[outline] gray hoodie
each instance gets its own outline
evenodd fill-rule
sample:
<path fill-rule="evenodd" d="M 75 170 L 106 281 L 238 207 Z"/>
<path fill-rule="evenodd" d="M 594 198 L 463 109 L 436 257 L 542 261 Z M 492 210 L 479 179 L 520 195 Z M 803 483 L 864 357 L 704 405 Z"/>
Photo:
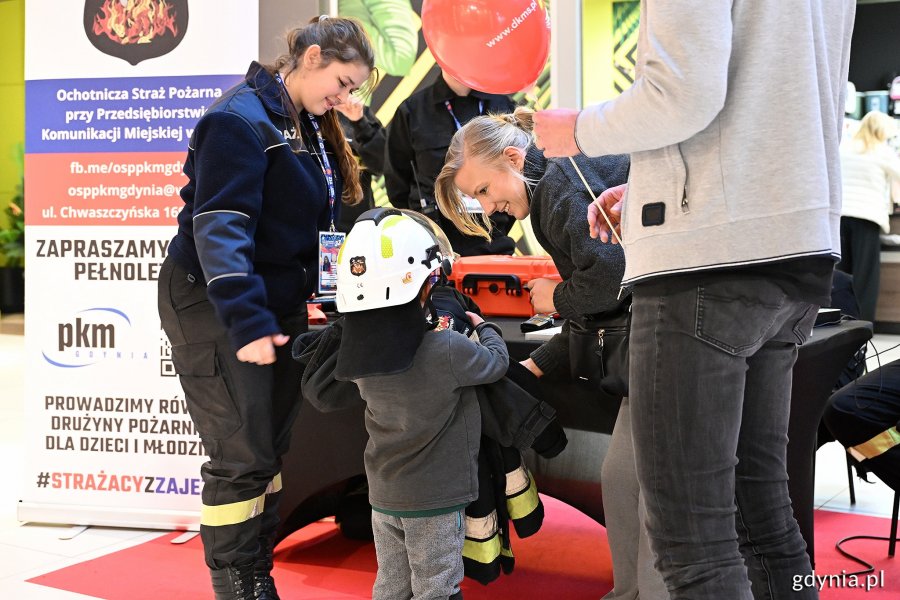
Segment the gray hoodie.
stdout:
<path fill-rule="evenodd" d="M 839 147 L 855 0 L 642 0 L 635 84 L 615 99 L 583 109 L 577 121 L 576 139 L 585 155 L 631 153 L 632 164 L 622 224 L 626 261 L 625 284 L 664 274 L 771 262 L 809 256 L 839 256 L 840 179 Z"/>
<path fill-rule="evenodd" d="M 480 409 L 474 386 L 500 380 L 506 373 L 509 359 L 505 342 L 492 324 L 484 324 L 476 328 L 480 338 L 480 345 L 453 330 L 427 331 L 409 369 L 397 374 L 372 376 L 354 379 L 366 404 L 365 422 L 369 437 L 364 458 L 369 487 L 369 498 L 373 508 L 391 512 L 417 512 L 438 510 L 468 504 L 478 496 L 477 458 L 480 445 L 481 427 Z"/>

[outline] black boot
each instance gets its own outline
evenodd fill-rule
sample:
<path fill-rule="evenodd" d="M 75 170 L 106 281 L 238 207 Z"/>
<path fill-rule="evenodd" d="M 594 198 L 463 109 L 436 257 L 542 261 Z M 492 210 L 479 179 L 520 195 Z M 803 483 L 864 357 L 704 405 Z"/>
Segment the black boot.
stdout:
<path fill-rule="evenodd" d="M 280 600 L 271 573 L 273 566 L 273 551 L 279 523 L 278 509 L 282 495 L 280 491 L 266 494 L 264 511 L 260 516 L 259 549 L 254 562 L 254 599 L 259 600 Z"/>
<path fill-rule="evenodd" d="M 260 553 L 255 562 L 253 568 L 253 589 L 254 593 L 253 598 L 257 600 L 280 600 L 276 589 L 274 580 L 271 575 L 271 571 L 273 567 L 273 552 L 274 540 L 268 536 L 260 540 Z"/>
<path fill-rule="evenodd" d="M 231 567 L 220 569 L 210 569 L 213 590 L 215 595 L 215 600 L 253 600 L 258 597 L 254 592 L 254 565 L 249 565 L 241 568 Z"/>

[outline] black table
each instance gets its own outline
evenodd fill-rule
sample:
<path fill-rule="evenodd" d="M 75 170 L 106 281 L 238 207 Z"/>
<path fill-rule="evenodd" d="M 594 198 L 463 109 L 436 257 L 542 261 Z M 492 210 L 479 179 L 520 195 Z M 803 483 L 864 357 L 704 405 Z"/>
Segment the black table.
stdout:
<path fill-rule="evenodd" d="M 320 413 L 304 401 L 293 429 L 292 446 L 284 460 L 280 539 L 312 521 L 335 514 L 347 495 L 365 481 L 363 455 L 367 437 L 364 426 L 362 407 L 331 413 Z M 810 340 L 800 348 L 794 374 L 788 453 L 789 486 L 795 513 L 810 555 L 813 559 L 813 498 L 817 428 L 834 383 L 851 357 L 872 335 L 871 323 L 863 321 L 850 321 L 816 329 Z M 620 402 L 580 383 L 564 380 L 541 380 L 545 398 L 556 410 L 570 442 L 561 455 L 548 461 L 528 452 L 526 459 L 541 492 L 565 502 L 604 525 L 600 472 Z M 526 339 L 519 329 L 520 319 L 493 318 L 503 331 L 512 359 L 521 360 L 542 342 Z"/>

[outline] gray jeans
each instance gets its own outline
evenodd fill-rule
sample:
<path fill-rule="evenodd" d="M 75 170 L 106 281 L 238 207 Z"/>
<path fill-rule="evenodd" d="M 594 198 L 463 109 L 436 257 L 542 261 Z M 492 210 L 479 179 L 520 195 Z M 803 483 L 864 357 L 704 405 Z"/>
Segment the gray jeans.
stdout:
<path fill-rule="evenodd" d="M 798 345 L 810 335 L 817 307 L 791 298 L 774 282 L 761 278 L 698 274 L 690 277 L 668 277 L 635 286 L 632 311 L 630 375 L 631 411 L 638 477 L 647 508 L 647 528 L 657 564 L 673 599 L 817 598 L 815 588 L 792 592 L 792 581 L 812 572 L 805 545 L 792 511 L 787 482 L 786 451 L 792 372 Z"/>
<path fill-rule="evenodd" d="M 373 592 L 373 600 L 446 600 L 451 597 L 455 600 L 463 598 L 459 586 L 464 574 L 462 552 L 465 535 L 464 516 L 461 510 L 429 517 L 396 517 L 372 510 L 372 522 L 378 567 Z"/>

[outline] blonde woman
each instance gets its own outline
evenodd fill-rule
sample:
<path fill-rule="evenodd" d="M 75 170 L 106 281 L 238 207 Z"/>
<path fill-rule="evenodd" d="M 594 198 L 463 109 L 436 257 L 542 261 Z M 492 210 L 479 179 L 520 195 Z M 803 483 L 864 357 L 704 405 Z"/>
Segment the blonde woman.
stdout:
<path fill-rule="evenodd" d="M 569 321 L 616 308 L 625 262 L 622 247 L 591 238 L 587 227 L 587 211 L 592 199 L 569 159 L 546 159 L 534 145 L 532 111 L 522 106 L 510 114 L 477 116 L 455 133 L 435 185 L 435 194 L 440 211 L 464 234 L 490 239 L 490 215 L 503 212 L 520 220 L 530 216 L 536 239 L 552 258 L 562 278 L 562 282 L 548 279 L 531 280 L 529 293 L 536 313 L 557 313 Z M 613 559 L 615 587 L 605 598 L 651 600 L 669 598 L 661 578 L 653 566 L 653 559 L 639 515 L 643 512 L 637 479 L 627 398 L 623 399 L 601 474 L 604 510 Z M 628 156 L 617 155 L 592 158 L 581 156 L 574 158 L 595 195 L 626 182 L 629 168 Z M 559 372 L 568 375 L 568 329 L 565 325 L 562 332 L 534 351 L 522 364 L 539 377 Z M 481 206 L 483 213 L 470 213 L 471 197 Z"/>
<path fill-rule="evenodd" d="M 547 160 L 534 144 L 531 109 L 520 107 L 509 114 L 479 116 L 471 120 L 454 135 L 447 152 L 445 163 L 435 182 L 435 196 L 441 212 L 464 234 L 490 240 L 491 214 L 507 214 L 521 221 L 530 215 L 536 239 L 552 258 L 562 278 L 562 282 L 546 279 L 531 280 L 529 292 L 535 311 L 541 313 L 559 313 L 564 319 L 577 319 L 616 308 L 619 286 L 624 269 L 624 257 L 620 248 L 609 247 L 589 237 L 586 222 L 587 210 L 591 197 L 569 160 Z M 610 156 L 593 159 L 578 157 L 576 161 L 595 194 L 626 181 L 629 162 L 627 156 Z M 547 347 L 536 350 L 527 367 L 538 375 L 565 365 L 564 345 L 552 339 Z M 472 199 L 478 202 L 483 212 L 470 212 Z"/>
<path fill-rule="evenodd" d="M 892 179 L 900 180 L 900 157 L 886 142 L 897 133 L 897 121 L 883 113 L 874 111 L 866 114 L 854 136 L 841 147 L 842 184 L 843 194 L 840 231 L 842 259 L 836 268 L 853 275 L 853 289 L 858 302 L 862 319 L 874 321 L 880 281 L 880 232 L 889 233 L 889 216 L 893 211 L 890 189 Z"/>

